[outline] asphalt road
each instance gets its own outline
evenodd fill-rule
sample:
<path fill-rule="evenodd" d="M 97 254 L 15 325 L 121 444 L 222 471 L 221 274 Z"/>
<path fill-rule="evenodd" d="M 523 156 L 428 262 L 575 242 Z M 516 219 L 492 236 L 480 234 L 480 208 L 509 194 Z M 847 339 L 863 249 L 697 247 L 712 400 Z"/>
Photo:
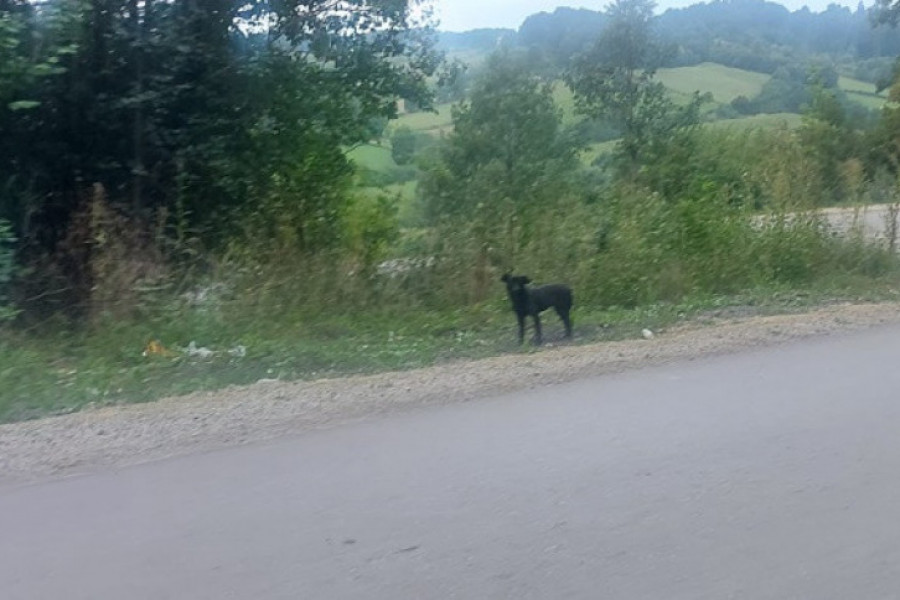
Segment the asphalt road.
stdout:
<path fill-rule="evenodd" d="M 535 598 L 636 599 L 883 599 L 900 597 L 900 329 L 892 328 L 591 379 L 483 402 L 432 408 L 261 445 L 180 458 L 120 470 L 0 490 L 0 595 L 4 600 L 325 599 Z"/>

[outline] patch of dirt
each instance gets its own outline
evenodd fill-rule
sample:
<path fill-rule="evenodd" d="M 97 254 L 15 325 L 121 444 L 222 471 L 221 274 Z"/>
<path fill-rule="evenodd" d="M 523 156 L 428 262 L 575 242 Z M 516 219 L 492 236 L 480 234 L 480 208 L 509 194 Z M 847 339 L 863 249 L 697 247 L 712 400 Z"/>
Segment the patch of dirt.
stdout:
<path fill-rule="evenodd" d="M 782 343 L 807 337 L 852 331 L 884 324 L 900 323 L 900 303 L 834 305 L 801 314 L 770 316 L 747 316 L 734 312 L 711 315 L 664 331 L 654 332 L 654 337 L 587 345 L 550 347 L 534 353 L 509 354 L 482 360 L 451 362 L 412 371 L 303 382 L 261 381 L 252 385 L 162 400 L 154 403 L 110 407 L 28 422 L 0 426 L 0 483 L 8 484 L 116 467 L 229 446 L 259 442 L 312 429 L 319 429 L 421 406 L 469 401 L 581 378 L 687 359 Z"/>

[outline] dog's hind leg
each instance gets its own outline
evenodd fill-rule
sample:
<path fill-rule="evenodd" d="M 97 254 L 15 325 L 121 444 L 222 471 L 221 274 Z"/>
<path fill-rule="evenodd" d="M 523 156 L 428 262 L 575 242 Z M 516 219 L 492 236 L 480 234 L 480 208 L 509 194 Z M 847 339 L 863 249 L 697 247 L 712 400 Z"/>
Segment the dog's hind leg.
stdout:
<path fill-rule="evenodd" d="M 555 307 L 556 312 L 562 321 L 564 325 L 565 329 L 565 337 L 571 339 L 572 337 L 572 324 L 569 309 L 567 308 Z"/>

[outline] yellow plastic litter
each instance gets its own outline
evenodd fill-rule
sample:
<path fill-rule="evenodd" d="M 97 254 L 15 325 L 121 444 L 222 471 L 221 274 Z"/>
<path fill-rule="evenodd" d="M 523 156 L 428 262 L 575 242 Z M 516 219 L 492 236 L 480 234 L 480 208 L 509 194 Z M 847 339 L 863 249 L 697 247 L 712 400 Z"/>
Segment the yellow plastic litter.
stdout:
<path fill-rule="evenodd" d="M 177 356 L 177 353 L 168 349 L 158 340 L 150 340 L 147 344 L 143 352 L 143 356 L 154 356 L 152 355 L 167 357 L 172 357 Z"/>

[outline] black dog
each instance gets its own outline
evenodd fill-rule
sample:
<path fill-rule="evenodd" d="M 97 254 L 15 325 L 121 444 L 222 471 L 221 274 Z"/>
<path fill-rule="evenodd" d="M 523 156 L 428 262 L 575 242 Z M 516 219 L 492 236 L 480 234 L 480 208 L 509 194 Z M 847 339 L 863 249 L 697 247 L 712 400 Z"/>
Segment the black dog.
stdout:
<path fill-rule="evenodd" d="M 564 324 L 567 338 L 572 338 L 572 327 L 570 317 L 570 310 L 573 304 L 573 296 L 571 288 L 562 284 L 553 284 L 531 287 L 526 286 L 532 281 L 526 276 L 517 276 L 505 273 L 501 279 L 506 285 L 508 294 L 518 321 L 519 331 L 518 339 L 520 344 L 524 341 L 525 318 L 529 315 L 533 317 L 535 329 L 535 341 L 538 345 L 542 343 L 542 334 L 539 314 L 548 308 L 553 307 Z"/>

